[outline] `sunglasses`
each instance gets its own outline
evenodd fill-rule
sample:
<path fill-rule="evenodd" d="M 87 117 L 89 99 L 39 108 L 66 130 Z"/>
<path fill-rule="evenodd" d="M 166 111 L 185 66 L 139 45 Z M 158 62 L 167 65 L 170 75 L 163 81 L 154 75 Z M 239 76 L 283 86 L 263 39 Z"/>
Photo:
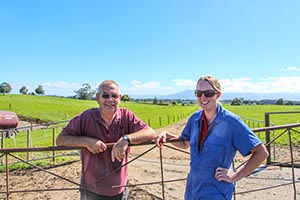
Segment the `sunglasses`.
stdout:
<path fill-rule="evenodd" d="M 216 93 L 217 95 L 217 92 L 213 90 L 203 90 L 205 91 L 199 90 L 195 90 L 195 96 L 197 97 L 201 97 L 203 93 L 205 97 L 213 97 Z"/>
<path fill-rule="evenodd" d="M 106 94 L 102 94 L 101 97 L 105 99 L 107 99 L 111 97 L 115 99 L 118 99 L 119 97 L 119 95 L 117 94 L 111 94 L 113 95 Z"/>

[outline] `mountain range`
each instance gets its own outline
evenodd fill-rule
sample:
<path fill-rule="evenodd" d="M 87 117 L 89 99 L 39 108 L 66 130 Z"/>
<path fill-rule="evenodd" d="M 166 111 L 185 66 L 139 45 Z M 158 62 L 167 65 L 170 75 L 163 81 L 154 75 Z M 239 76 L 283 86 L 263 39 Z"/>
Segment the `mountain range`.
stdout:
<path fill-rule="evenodd" d="M 272 100 L 277 100 L 282 97 L 283 100 L 292 101 L 300 101 L 300 92 L 296 93 L 254 93 L 246 92 L 244 93 L 240 92 L 232 93 L 234 92 L 229 92 L 227 93 L 223 93 L 221 100 L 231 100 L 235 98 L 241 98 L 245 100 L 267 100 L 265 99 Z M 166 95 L 154 95 L 156 94 L 150 95 L 136 95 L 132 94 L 132 95 L 129 94 L 130 97 L 136 99 L 145 99 L 149 98 L 152 99 L 156 97 L 158 99 L 171 99 L 192 100 L 196 100 L 196 98 L 194 95 L 194 90 L 184 90 L 184 91 L 177 93 Z"/>

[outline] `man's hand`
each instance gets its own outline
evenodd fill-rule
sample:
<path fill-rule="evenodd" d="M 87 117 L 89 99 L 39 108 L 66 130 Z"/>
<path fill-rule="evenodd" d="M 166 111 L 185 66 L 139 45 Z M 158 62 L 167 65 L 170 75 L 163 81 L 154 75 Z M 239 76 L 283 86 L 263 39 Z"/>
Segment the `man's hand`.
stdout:
<path fill-rule="evenodd" d="M 105 143 L 100 140 L 92 138 L 89 141 L 88 146 L 87 144 L 87 149 L 94 154 L 101 153 L 107 150 L 107 147 Z"/>
<path fill-rule="evenodd" d="M 124 140 L 122 136 L 113 146 L 111 156 L 111 158 L 113 162 L 117 159 L 120 162 L 124 159 L 126 155 L 126 151 L 128 148 L 128 141 Z"/>

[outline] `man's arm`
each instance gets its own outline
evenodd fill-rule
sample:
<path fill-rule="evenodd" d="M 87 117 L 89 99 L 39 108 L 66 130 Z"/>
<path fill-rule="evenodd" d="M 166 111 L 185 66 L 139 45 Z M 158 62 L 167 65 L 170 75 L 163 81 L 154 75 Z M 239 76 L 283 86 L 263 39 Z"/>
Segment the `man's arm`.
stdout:
<path fill-rule="evenodd" d="M 144 142 L 151 141 L 155 139 L 156 135 L 155 131 L 150 127 L 146 128 L 145 128 L 133 133 L 128 134 L 128 138 L 129 138 L 131 144 L 139 144 Z"/>
<path fill-rule="evenodd" d="M 100 140 L 94 138 L 83 136 L 79 136 L 63 135 L 59 135 L 56 139 L 56 144 L 59 146 L 81 147 L 85 147 L 86 148 L 91 152 L 95 154 L 96 153 L 100 153 L 106 150 L 107 148 L 106 144 L 104 143 Z"/>
<path fill-rule="evenodd" d="M 129 137 L 130 144 L 138 144 L 149 141 L 153 141 L 155 139 L 156 135 L 155 131 L 150 127 L 147 127 L 136 132 L 128 134 L 128 139 Z M 126 155 L 126 151 L 128 147 L 129 143 L 121 137 L 114 145 L 112 150 L 111 157 L 113 162 L 116 160 L 121 161 Z"/>

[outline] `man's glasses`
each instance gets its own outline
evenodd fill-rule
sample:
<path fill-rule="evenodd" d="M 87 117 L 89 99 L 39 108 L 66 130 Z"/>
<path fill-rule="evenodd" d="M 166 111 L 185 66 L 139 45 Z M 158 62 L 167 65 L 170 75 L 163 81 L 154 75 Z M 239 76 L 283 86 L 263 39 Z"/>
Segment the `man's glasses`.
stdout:
<path fill-rule="evenodd" d="M 213 90 L 203 90 L 205 91 L 199 90 L 195 90 L 195 96 L 197 97 L 201 97 L 203 93 L 205 97 L 213 97 L 216 93 L 217 95 L 217 92 Z"/>
<path fill-rule="evenodd" d="M 111 97 L 115 99 L 118 99 L 119 97 L 119 95 L 117 94 L 111 94 L 113 95 L 106 94 L 102 94 L 101 97 L 105 99 L 107 99 Z"/>

